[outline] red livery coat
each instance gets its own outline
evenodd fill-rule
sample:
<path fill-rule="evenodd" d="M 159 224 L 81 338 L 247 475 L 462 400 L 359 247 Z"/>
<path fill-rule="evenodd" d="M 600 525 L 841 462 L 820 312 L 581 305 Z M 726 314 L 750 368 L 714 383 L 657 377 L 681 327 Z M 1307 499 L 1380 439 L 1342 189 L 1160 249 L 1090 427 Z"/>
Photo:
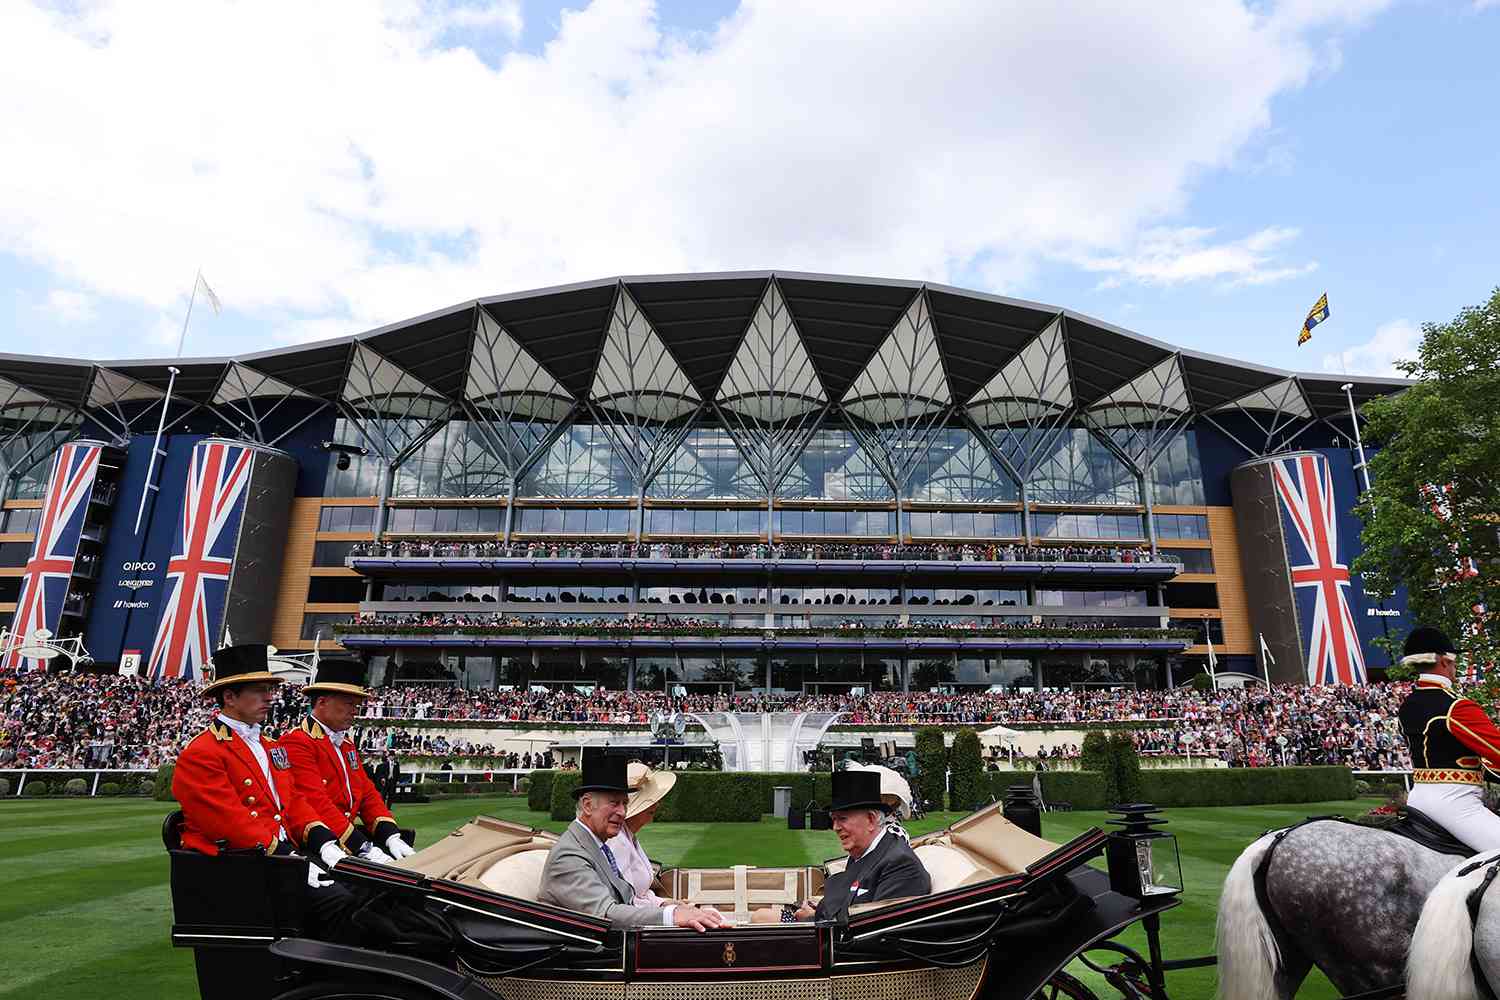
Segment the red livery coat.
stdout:
<path fill-rule="evenodd" d="M 298 792 L 288 754 L 262 735 L 261 739 L 275 784 L 275 796 L 249 746 L 226 725 L 217 719 L 186 746 L 177 758 L 172 784 L 173 793 L 183 812 L 182 847 L 213 855 L 221 849 L 277 848 L 278 828 L 284 829 L 297 845 L 314 850 L 334 837 Z"/>
<path fill-rule="evenodd" d="M 335 747 L 320 722 L 309 716 L 297 727 L 284 734 L 279 742 L 289 757 L 298 792 L 317 817 L 334 832 L 341 844 L 353 853 L 359 851 L 368 839 L 382 847 L 388 837 L 399 831 L 388 807 L 365 771 L 354 741 L 346 738 L 340 746 Z M 356 817 L 364 822 L 363 832 L 353 824 Z"/>

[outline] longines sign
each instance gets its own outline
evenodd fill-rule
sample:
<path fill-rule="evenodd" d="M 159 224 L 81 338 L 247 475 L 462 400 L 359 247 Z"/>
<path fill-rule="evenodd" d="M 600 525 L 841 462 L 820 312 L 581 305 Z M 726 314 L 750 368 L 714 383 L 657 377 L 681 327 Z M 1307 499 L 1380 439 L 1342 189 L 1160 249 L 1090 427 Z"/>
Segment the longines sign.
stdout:
<path fill-rule="evenodd" d="M 147 577 L 128 577 L 117 580 L 118 587 L 131 591 L 134 598 L 115 600 L 113 607 L 117 609 L 148 609 L 151 601 L 140 598 L 140 591 L 154 586 L 155 581 Z M 154 562 L 131 561 L 123 563 L 121 569 L 124 574 L 154 573 L 158 565 Z"/>

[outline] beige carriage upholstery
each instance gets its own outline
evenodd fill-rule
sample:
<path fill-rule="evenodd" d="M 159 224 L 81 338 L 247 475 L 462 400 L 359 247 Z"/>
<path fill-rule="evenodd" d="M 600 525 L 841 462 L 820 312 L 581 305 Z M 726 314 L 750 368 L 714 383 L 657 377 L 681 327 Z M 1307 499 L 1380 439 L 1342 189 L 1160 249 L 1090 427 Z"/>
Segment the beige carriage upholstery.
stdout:
<path fill-rule="evenodd" d="M 539 892 L 541 874 L 556 835 L 482 815 L 399 864 L 409 870 L 474 885 L 517 898 L 535 901 Z M 1006 820 L 996 804 L 935 833 L 913 839 L 912 847 L 931 877 L 934 894 L 1023 870 L 1060 846 L 1030 834 Z M 736 924 L 749 921 L 751 911 L 772 906 L 791 905 L 821 896 L 825 876 L 843 869 L 842 857 L 821 867 L 761 868 L 744 865 L 714 869 L 671 869 L 661 872 L 659 895 L 717 907 Z M 859 907 L 880 907 L 884 902 Z"/>
<path fill-rule="evenodd" d="M 539 893 L 541 876 L 547 855 L 556 840 L 554 835 L 491 817 L 479 816 L 432 845 L 399 863 L 401 867 L 427 875 L 475 885 L 518 898 L 535 901 Z"/>
<path fill-rule="evenodd" d="M 789 868 L 763 868 L 740 865 L 721 869 L 675 869 L 661 872 L 663 895 L 715 907 L 733 923 L 747 923 L 750 919 L 751 911 L 767 907 L 797 904 L 822 888 L 821 872 L 807 867 Z"/>

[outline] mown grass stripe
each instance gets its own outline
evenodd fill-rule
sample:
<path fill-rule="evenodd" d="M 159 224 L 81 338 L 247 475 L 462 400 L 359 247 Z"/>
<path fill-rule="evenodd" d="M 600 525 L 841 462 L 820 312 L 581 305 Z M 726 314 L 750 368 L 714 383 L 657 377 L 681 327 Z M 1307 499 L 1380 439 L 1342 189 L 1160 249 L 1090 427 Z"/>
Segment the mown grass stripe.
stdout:
<path fill-rule="evenodd" d="M 90 904 L 153 887 L 164 897 L 168 894 L 167 882 L 168 864 L 163 856 L 61 869 L 53 873 L 6 880 L 0 900 L 0 924 L 26 924 L 45 915 L 80 905 Z"/>
<path fill-rule="evenodd" d="M 119 961 L 123 952 L 149 947 L 150 963 L 170 963 L 170 901 L 164 883 L 165 865 L 153 883 L 129 892 L 95 894 L 91 885 L 61 887 L 75 899 L 86 894 L 89 898 L 26 917 L 23 922 L 5 925 L 7 941 L 3 995 L 32 996 L 31 984 L 60 980 L 81 962 Z M 142 965 L 135 966 L 136 977 L 124 978 L 125 969 L 111 982 L 101 984 L 95 997 L 155 997 L 148 984 L 138 981 Z"/>

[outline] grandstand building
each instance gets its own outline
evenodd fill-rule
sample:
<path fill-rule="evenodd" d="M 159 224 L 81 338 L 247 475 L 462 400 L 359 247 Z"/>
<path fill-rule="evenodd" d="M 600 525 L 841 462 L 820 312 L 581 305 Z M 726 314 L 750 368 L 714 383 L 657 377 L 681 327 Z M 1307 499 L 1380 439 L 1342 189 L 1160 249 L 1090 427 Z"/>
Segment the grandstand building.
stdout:
<path fill-rule="evenodd" d="M 12 622 L 5 662 L 25 667 L 38 630 L 81 638 L 99 668 L 198 677 L 220 641 L 269 641 L 286 653 L 343 646 L 368 656 L 376 682 L 447 681 L 465 685 L 814 692 L 1177 684 L 1208 666 L 1290 682 L 1359 682 L 1388 661 L 1371 640 L 1403 626 L 1404 602 L 1367 592 L 1348 568 L 1359 546 L 1351 407 L 1405 383 L 1286 372 L 1179 349 L 1064 309 L 924 283 L 761 272 L 612 279 L 472 301 L 354 337 L 238 357 L 108 362 L 0 355 L 0 603 Z"/>

